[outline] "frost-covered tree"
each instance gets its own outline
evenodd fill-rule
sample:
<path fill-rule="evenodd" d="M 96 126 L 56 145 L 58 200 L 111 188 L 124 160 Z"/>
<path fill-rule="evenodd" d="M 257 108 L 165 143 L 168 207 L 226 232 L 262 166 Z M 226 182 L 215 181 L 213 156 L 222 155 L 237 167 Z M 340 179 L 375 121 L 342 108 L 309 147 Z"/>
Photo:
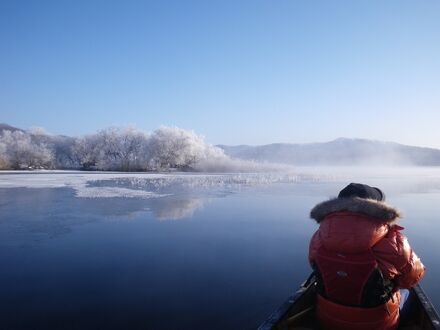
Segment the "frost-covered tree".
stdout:
<path fill-rule="evenodd" d="M 80 167 L 75 162 L 72 152 L 72 148 L 75 143 L 75 138 L 65 136 L 61 135 L 53 135 L 47 132 L 44 128 L 38 127 L 34 127 L 27 131 L 30 135 L 33 143 L 41 144 L 45 144 L 48 148 L 52 150 L 54 156 L 53 163 L 53 167 L 60 169 L 70 169 Z"/>
<path fill-rule="evenodd" d="M 10 168 L 9 157 L 8 159 L 7 152 L 7 146 L 5 142 L 4 142 L 2 138 L 0 138 L 0 170 L 2 170 Z"/>
<path fill-rule="evenodd" d="M 6 130 L 1 133 L 0 139 L 1 149 L 1 163 L 6 165 L 9 168 L 15 169 L 34 168 L 52 168 L 54 156 L 52 151 L 48 145 L 42 142 L 38 143 L 32 140 L 32 136 L 28 133 L 20 131 L 12 131 Z"/>
<path fill-rule="evenodd" d="M 81 167 L 88 169 L 133 171 L 140 170 L 148 170 L 152 171 L 174 169 L 186 170 L 193 169 L 200 169 L 199 165 L 210 159 L 227 158 L 222 150 L 206 143 L 202 137 L 190 131 L 174 127 L 162 127 L 155 131 L 149 136 L 141 131 L 131 128 L 112 127 L 100 131 L 95 134 L 86 136 L 76 141 L 73 153 Z"/>
<path fill-rule="evenodd" d="M 80 167 L 75 158 L 73 154 L 73 147 L 76 143 L 76 139 L 71 137 L 63 136 L 52 136 L 50 145 L 54 153 L 54 166 L 59 169 L 71 169 Z"/>
<path fill-rule="evenodd" d="M 112 127 L 100 131 L 95 134 L 86 136 L 77 140 L 73 149 L 73 154 L 79 164 L 85 169 L 112 170 L 133 171 L 138 170 L 142 170 L 146 168 L 146 155 L 147 135 L 140 131 L 130 127 L 123 128 L 119 127 Z"/>
<path fill-rule="evenodd" d="M 97 164 L 99 160 L 99 143 L 96 133 L 91 135 L 87 135 L 76 140 L 72 148 L 72 156 L 76 165 L 84 169 L 96 169 Z"/>
<path fill-rule="evenodd" d="M 122 128 L 118 127 L 112 127 L 100 131 L 97 135 L 98 143 L 100 150 L 99 159 L 97 164 L 99 169 L 116 170 L 131 171 L 145 169 L 145 150 L 147 142 L 147 135 L 144 133 L 131 127 Z"/>
<path fill-rule="evenodd" d="M 151 169 L 166 169 L 170 168 L 185 169 L 196 169 L 200 163 L 211 157 L 226 157 L 222 150 L 206 143 L 203 137 L 192 131 L 182 129 L 175 127 L 162 127 L 153 132 L 148 142 L 149 160 L 149 165 Z"/>
<path fill-rule="evenodd" d="M 121 163 L 122 170 L 130 171 L 133 170 L 139 170 L 146 169 L 146 156 L 148 141 L 148 135 L 131 127 L 125 129 L 120 132 L 120 137 L 118 146 L 120 151 Z"/>
<path fill-rule="evenodd" d="M 218 168 L 230 168 L 234 161 L 227 157 L 222 150 L 205 142 L 203 137 L 192 131 L 182 129 L 175 127 L 162 127 L 156 130 L 150 135 L 131 127 L 110 127 L 80 138 L 73 138 L 48 134 L 43 129 L 37 128 L 27 132 L 19 130 L 14 131 L 6 130 L 0 133 L 0 169 L 49 168 L 80 168 L 88 170 L 145 171 L 157 171 L 174 169 L 183 170 L 214 171 Z"/>

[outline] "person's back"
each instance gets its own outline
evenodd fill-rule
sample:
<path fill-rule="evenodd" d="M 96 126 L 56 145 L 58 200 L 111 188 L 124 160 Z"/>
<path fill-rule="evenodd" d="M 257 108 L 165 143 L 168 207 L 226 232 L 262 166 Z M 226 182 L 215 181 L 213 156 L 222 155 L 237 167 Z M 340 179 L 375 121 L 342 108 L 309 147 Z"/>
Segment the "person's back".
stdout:
<path fill-rule="evenodd" d="M 342 190 L 337 198 L 320 203 L 311 210 L 311 217 L 321 225 L 310 240 L 309 259 L 319 279 L 319 289 L 317 315 L 323 327 L 327 329 L 392 329 L 397 328 L 399 317 L 400 288 L 410 288 L 420 280 L 424 273 L 424 267 L 420 260 L 412 250 L 405 236 L 400 232 L 403 228 L 394 223 L 400 216 L 398 211 L 384 203 L 384 195 L 379 189 L 365 185 L 352 183 Z"/>

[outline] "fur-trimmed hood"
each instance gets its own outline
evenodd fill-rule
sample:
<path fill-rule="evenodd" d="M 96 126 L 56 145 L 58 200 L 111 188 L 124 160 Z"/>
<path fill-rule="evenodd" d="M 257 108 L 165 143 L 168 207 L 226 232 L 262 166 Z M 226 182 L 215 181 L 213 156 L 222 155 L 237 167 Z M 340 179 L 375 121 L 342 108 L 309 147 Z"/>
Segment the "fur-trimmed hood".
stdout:
<path fill-rule="evenodd" d="M 381 222 L 391 223 L 401 217 L 400 211 L 392 207 L 383 202 L 371 199 L 365 199 L 357 197 L 351 198 L 334 198 L 316 205 L 310 212 L 310 217 L 320 223 L 325 217 L 331 213 L 345 211 L 366 215 Z"/>

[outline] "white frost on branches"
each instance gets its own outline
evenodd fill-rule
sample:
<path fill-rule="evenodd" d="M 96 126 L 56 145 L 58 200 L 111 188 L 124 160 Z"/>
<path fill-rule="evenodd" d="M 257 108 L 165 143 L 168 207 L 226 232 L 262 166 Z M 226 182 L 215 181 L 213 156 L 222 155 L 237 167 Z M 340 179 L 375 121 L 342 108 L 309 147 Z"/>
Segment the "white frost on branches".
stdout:
<path fill-rule="evenodd" d="M 224 161 L 228 158 L 221 149 L 206 143 L 203 137 L 199 136 L 195 132 L 174 127 L 162 127 L 156 130 L 150 135 L 133 128 L 113 127 L 102 130 L 95 134 L 85 136 L 77 140 L 73 148 L 73 154 L 77 160 L 79 166 L 86 169 L 126 171 L 159 171 L 175 169 L 180 170 L 204 170 L 204 165 L 211 161 Z"/>
<path fill-rule="evenodd" d="M 9 168 L 14 169 L 43 168 L 52 168 L 53 164 L 54 156 L 52 149 L 45 143 L 34 140 L 32 135 L 28 133 L 20 131 L 13 131 L 5 130 L 0 133 L 0 168 L 5 169 Z"/>
<path fill-rule="evenodd" d="M 101 130 L 96 133 L 77 138 L 49 134 L 41 128 L 36 128 L 28 132 L 3 130 L 0 134 L 0 169 L 18 169 L 43 168 L 99 170 L 110 171 L 169 171 L 173 170 L 184 171 L 217 172 L 243 172 L 267 170 L 267 166 L 255 162 L 235 160 L 227 156 L 222 149 L 207 143 L 202 136 L 198 135 L 193 131 L 172 127 L 163 126 L 149 134 L 132 127 L 112 127 Z"/>
<path fill-rule="evenodd" d="M 203 137 L 198 135 L 194 132 L 174 127 L 162 127 L 152 133 L 148 141 L 148 163 L 150 168 L 161 169 L 175 168 L 180 169 L 196 169 L 200 170 L 204 163 L 210 159 L 217 160 L 223 160 L 227 157 L 221 149 L 206 143 Z"/>

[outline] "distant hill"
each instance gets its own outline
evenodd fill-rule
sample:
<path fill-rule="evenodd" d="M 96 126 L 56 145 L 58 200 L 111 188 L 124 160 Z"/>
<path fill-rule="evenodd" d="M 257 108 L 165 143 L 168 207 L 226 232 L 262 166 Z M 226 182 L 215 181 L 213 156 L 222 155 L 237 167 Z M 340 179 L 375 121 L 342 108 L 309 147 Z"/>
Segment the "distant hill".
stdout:
<path fill-rule="evenodd" d="M 440 166 L 440 150 L 431 148 L 416 147 L 390 142 L 386 142 L 363 139 L 357 139 L 339 138 L 332 141 L 323 143 L 293 144 L 280 143 L 257 146 L 242 145 L 236 146 L 217 145 L 222 148 L 228 156 L 239 159 L 278 163 L 282 163 L 296 165 L 403 165 L 436 166 Z"/>
<path fill-rule="evenodd" d="M 0 133 L 4 131 L 4 130 L 15 131 L 20 131 L 24 132 L 25 131 L 19 128 L 15 127 L 14 127 L 4 123 L 0 123 Z"/>

